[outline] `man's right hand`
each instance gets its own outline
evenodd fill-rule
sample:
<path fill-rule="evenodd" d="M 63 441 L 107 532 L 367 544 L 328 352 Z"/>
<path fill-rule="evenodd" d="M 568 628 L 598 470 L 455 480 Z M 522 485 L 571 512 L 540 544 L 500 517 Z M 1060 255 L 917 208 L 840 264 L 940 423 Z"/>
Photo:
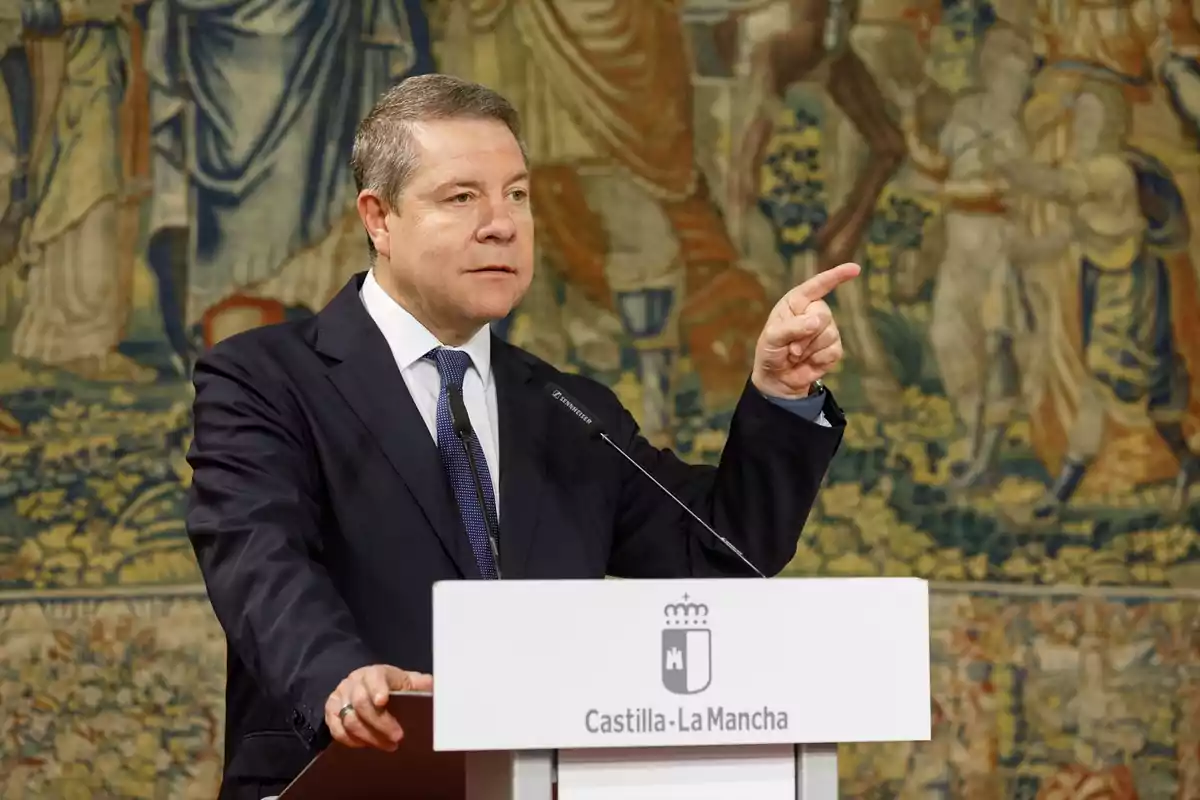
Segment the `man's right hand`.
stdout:
<path fill-rule="evenodd" d="M 399 723 L 387 710 L 391 691 L 432 691 L 433 677 L 423 673 L 409 672 L 389 665 L 373 665 L 355 670 L 341 682 L 328 699 L 325 706 L 325 720 L 334 740 L 353 748 L 371 747 L 393 752 L 404 735 Z"/>

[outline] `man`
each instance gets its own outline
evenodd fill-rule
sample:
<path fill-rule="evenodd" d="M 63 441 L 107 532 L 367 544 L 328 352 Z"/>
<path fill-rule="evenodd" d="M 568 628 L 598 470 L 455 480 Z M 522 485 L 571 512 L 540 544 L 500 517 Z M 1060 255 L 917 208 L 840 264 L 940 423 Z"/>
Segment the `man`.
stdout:
<path fill-rule="evenodd" d="M 545 384 L 559 384 L 604 422 L 613 440 L 741 549 L 756 568 L 775 575 L 788 563 L 825 471 L 841 440 L 845 418 L 818 381 L 842 354 L 840 336 L 822 296 L 860 271 L 851 263 L 828 271 L 790 292 L 773 310 L 757 344 L 754 372 L 738 405 L 720 467 L 689 466 L 640 438 L 634 420 L 605 386 L 558 370 L 491 335 L 487 323 L 507 316 L 530 284 L 534 246 L 526 161 L 513 108 L 493 91 L 446 75 L 410 78 L 387 92 L 360 126 L 352 155 L 360 216 L 371 243 L 373 269 L 354 278 L 316 318 L 251 330 L 220 343 L 196 365 L 195 434 L 189 457 L 194 472 L 188 527 L 216 614 L 229 637 L 224 798 L 258 798 L 278 792 L 329 740 L 392 750 L 402 734 L 399 722 L 382 710 L 389 690 L 431 687 L 431 586 L 445 579 L 718 576 L 755 574 L 611 449 L 589 438 L 579 419 L 550 401 Z M 477 465 L 478 493 L 453 422 L 449 398 L 459 391 L 477 438 L 467 440 Z M 495 552 L 488 531 L 499 530 Z"/>

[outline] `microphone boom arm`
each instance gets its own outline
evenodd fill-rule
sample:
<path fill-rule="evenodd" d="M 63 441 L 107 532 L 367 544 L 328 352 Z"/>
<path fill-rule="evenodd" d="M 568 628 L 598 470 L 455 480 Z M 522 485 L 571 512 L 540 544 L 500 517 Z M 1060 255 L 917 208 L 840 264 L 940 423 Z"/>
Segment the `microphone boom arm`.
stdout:
<path fill-rule="evenodd" d="M 448 399 L 455 431 L 463 446 L 467 456 L 476 496 L 486 524 L 490 548 L 492 552 L 497 578 L 502 577 L 500 566 L 497 525 L 488 509 L 475 455 L 471 446 L 471 440 L 477 438 L 473 428 L 470 423 L 460 387 L 451 384 L 448 388 Z"/>
<path fill-rule="evenodd" d="M 707 523 L 664 486 L 650 473 L 613 441 L 609 437 L 606 432 L 600 432 L 598 437 L 607 443 L 650 480 L 708 532 L 723 544 L 754 572 L 759 577 L 766 578 L 767 576 L 760 570 L 734 545 L 727 539 L 719 534 Z"/>

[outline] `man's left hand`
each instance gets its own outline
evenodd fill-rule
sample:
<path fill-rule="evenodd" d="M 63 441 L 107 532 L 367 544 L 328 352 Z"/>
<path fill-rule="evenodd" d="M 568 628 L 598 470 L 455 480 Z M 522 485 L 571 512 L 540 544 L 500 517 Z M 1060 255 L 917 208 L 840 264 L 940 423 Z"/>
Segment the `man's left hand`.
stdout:
<path fill-rule="evenodd" d="M 841 337 L 829 307 L 823 298 L 840 285 L 858 276 L 861 270 L 857 264 L 846 263 L 820 273 L 789 291 L 774 307 L 757 343 L 751 382 L 765 395 L 787 399 L 807 397 L 813 383 L 825 375 L 841 358 L 843 353 Z"/>

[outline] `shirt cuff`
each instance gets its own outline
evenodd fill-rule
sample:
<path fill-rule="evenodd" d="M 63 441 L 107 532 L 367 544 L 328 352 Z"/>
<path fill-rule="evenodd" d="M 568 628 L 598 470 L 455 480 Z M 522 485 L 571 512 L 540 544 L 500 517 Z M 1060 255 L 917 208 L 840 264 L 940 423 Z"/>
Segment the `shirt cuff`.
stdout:
<path fill-rule="evenodd" d="M 762 394 L 768 401 L 802 418 L 825 427 L 831 427 L 823 412 L 827 392 L 823 391 L 803 398 L 781 398 Z"/>

